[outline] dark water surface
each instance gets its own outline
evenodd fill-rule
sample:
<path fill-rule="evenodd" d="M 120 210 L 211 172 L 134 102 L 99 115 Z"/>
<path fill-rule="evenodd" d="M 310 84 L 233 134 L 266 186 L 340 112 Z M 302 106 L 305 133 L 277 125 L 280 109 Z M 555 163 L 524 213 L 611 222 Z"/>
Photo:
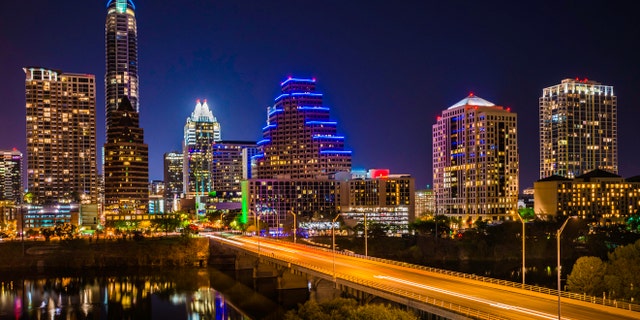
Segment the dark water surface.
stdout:
<path fill-rule="evenodd" d="M 237 282 L 238 273 L 234 272 L 227 274 L 212 268 L 176 268 L 172 270 L 123 270 L 68 272 L 58 272 L 39 275 L 2 272 L 0 276 L 0 319 L 188 319 L 192 320 L 205 319 L 280 319 L 287 310 L 278 303 L 280 293 L 275 292 L 272 287 L 268 290 L 254 289 L 255 281 L 250 276 Z M 293 308 L 294 304 L 285 307 Z M 308 297 L 301 295 L 303 300 Z"/>

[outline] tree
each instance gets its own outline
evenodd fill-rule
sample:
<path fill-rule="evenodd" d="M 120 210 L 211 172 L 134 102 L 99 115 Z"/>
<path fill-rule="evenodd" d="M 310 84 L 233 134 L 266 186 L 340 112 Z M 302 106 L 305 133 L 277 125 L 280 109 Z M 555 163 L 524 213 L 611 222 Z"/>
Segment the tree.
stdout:
<path fill-rule="evenodd" d="M 620 298 L 637 300 L 640 299 L 640 239 L 633 244 L 619 247 L 613 252 L 609 254 L 609 264 L 607 268 L 607 275 L 605 281 L 610 297 L 615 298 Z"/>
<path fill-rule="evenodd" d="M 572 292 L 596 296 L 601 294 L 605 289 L 605 284 L 604 280 L 606 271 L 606 264 L 599 257 L 585 256 L 578 259 L 574 265 L 572 271 L 568 276 L 567 281 L 568 290 Z"/>
<path fill-rule="evenodd" d="M 286 313 L 284 318 L 287 320 L 339 320 L 337 319 L 360 320 L 376 319 L 387 320 L 414 320 L 418 318 L 415 315 L 407 311 L 402 310 L 384 305 L 378 305 L 370 304 L 361 306 L 353 299 L 338 298 L 333 300 L 319 304 L 311 300 L 299 306 L 298 310 L 293 310 Z"/>

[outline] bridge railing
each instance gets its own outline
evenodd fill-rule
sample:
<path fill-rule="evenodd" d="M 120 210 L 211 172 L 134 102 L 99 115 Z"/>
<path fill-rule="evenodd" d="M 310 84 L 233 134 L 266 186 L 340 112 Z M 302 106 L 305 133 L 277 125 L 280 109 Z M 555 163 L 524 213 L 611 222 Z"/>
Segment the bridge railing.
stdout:
<path fill-rule="evenodd" d="M 498 279 L 460 272 L 436 268 L 374 257 L 361 255 L 351 252 L 346 252 L 336 249 L 335 253 L 369 260 L 403 267 L 415 269 L 456 277 L 515 288 L 556 296 L 558 296 L 558 291 L 554 289 L 519 283 L 511 281 Z M 582 294 L 579 294 L 565 291 L 561 291 L 560 296 L 565 298 L 582 301 L 595 304 L 633 311 L 640 312 L 640 305 L 623 301 L 619 301 L 615 299 L 609 299 Z M 313 245 L 304 245 L 309 247 L 329 252 L 333 252 L 331 246 L 325 247 L 320 247 Z M 331 274 L 331 272 L 326 270 L 315 270 L 324 273 Z M 314 270 L 319 268 L 309 268 Z"/>

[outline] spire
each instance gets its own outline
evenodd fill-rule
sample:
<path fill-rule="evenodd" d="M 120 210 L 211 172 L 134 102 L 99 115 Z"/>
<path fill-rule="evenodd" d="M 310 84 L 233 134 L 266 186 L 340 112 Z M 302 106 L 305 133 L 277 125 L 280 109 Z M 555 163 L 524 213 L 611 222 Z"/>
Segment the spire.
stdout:
<path fill-rule="evenodd" d="M 198 99 L 194 110 L 192 114 L 191 113 L 190 121 L 199 122 L 215 122 L 216 120 L 211 110 L 209 108 L 206 100 L 205 98 L 204 103 L 201 103 L 200 99 Z"/>

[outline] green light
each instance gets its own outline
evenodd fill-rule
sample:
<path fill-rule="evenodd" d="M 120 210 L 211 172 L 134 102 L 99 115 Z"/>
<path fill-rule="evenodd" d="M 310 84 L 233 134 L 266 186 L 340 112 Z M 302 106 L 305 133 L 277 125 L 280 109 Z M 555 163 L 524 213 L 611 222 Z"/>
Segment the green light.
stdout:
<path fill-rule="evenodd" d="M 115 0 L 117 1 L 116 4 L 117 11 L 120 13 L 125 13 L 127 8 L 127 0 Z"/>
<path fill-rule="evenodd" d="M 242 202 L 242 212 L 239 220 L 242 224 L 246 224 L 248 220 L 247 221 L 248 209 L 248 181 L 244 180 L 245 181 L 241 181 Z"/>

